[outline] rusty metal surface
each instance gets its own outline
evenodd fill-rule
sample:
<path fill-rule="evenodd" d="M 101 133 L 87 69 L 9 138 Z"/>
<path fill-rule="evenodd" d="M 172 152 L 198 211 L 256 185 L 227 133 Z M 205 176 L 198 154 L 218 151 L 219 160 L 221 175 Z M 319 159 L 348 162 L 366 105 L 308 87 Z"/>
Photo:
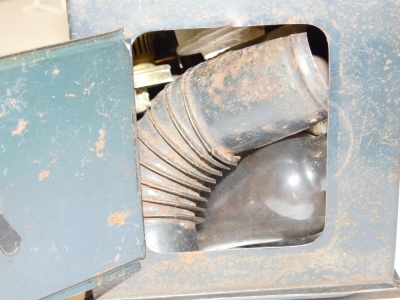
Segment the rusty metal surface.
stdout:
<path fill-rule="evenodd" d="M 157 183 L 153 182 L 142 179 L 141 184 L 153 189 L 162 191 L 168 193 L 173 196 L 178 196 L 178 197 L 187 199 L 191 201 L 202 202 L 206 202 L 207 200 L 203 197 L 202 197 L 197 193 L 185 187 L 178 187 L 182 189 L 181 191 L 177 191 L 177 190 L 172 188 L 172 189 L 168 186 L 161 183 L 159 182 L 163 179 L 159 180 L 155 180 L 156 182 Z"/>
<path fill-rule="evenodd" d="M 191 195 L 195 195 L 197 196 L 199 192 L 195 191 L 188 187 L 182 184 L 180 184 L 172 180 L 158 174 L 154 172 L 142 165 L 141 164 L 140 169 L 142 182 L 152 185 L 156 186 L 163 187 L 170 190 L 174 194 L 179 193 Z M 210 191 L 210 188 L 204 187 L 203 191 L 208 192 Z"/>
<path fill-rule="evenodd" d="M 170 117 L 180 134 L 185 141 L 192 149 L 197 155 L 213 165 L 218 168 L 229 170 L 229 167 L 217 161 L 208 153 L 206 149 L 202 144 L 191 124 L 183 104 L 184 102 L 183 98 L 185 94 L 181 92 L 182 89 L 177 87 L 181 87 L 182 81 L 182 77 L 179 77 L 174 80 L 174 88 L 167 88 L 165 92 L 164 102 L 167 109 Z"/>
<path fill-rule="evenodd" d="M 283 138 L 309 127 L 311 123 L 326 119 L 327 86 L 315 64 L 308 43 L 304 26 L 284 26 L 270 33 L 275 36 L 254 46 L 229 52 L 208 62 L 200 64 L 189 70 L 182 76 L 182 80 L 177 80 L 165 87 L 152 101 L 152 107 L 138 123 L 139 137 L 147 133 L 154 127 L 161 138 L 153 135 L 147 142 L 160 148 L 159 142 L 165 141 L 171 148 L 163 147 L 168 153 L 176 152 L 199 171 L 217 175 L 222 172 L 211 167 L 188 145 L 175 126 L 179 121 L 173 122 L 164 100 L 173 94 L 181 106 L 176 108 L 182 111 L 186 109 L 186 116 L 197 135 L 213 154 L 217 153 L 229 161 L 234 161 L 240 157 L 232 154 L 256 148 Z M 175 178 L 168 173 L 158 171 L 156 166 L 150 166 L 149 156 L 154 154 L 149 148 L 141 147 L 141 181 L 156 186 L 170 192 L 181 191 L 186 194 L 190 194 L 190 189 L 184 190 L 184 186 L 192 189 L 193 184 L 182 183 L 181 179 L 188 176 L 182 173 Z M 184 210 L 179 214 L 179 209 L 146 203 L 145 218 L 158 217 L 177 219 L 187 215 Z M 232 218 L 231 222 L 236 222 L 238 226 L 228 225 L 228 230 L 236 230 L 242 226 L 237 218 Z M 215 236 L 220 243 L 219 234 L 228 231 L 212 226 L 218 232 Z M 195 191 L 211 191 L 207 187 L 196 185 Z M 258 85 L 255 94 L 251 93 L 250 89 L 255 87 L 251 83 Z M 209 238 L 215 235 L 208 233 Z"/>
<path fill-rule="evenodd" d="M 6 256 L 0 250 L 0 290 L 2 299 L 37 299 L 49 296 L 62 299 L 105 282 L 118 273 L 124 273 L 139 266 L 135 261 L 145 256 L 142 209 L 137 171 L 136 132 L 132 132 L 132 112 L 134 108 L 132 81 L 132 63 L 129 42 L 120 30 L 112 33 L 5 57 L 0 61 L 0 212 L 21 238 L 19 251 L 12 256 Z M 0 240 L 4 237 L 0 229 Z"/>
<path fill-rule="evenodd" d="M 327 184 L 327 212 L 325 229 L 321 237 L 312 244 L 298 247 L 251 249 L 239 249 L 230 251 L 159 254 L 151 251 L 143 263 L 143 269 L 118 287 L 106 295 L 102 299 L 161 297 L 172 298 L 206 298 L 205 292 L 215 298 L 227 296 L 263 298 L 301 294 L 305 297 L 315 297 L 394 287 L 393 272 L 399 177 L 399 96 L 400 76 L 398 68 L 399 62 L 399 37 L 398 14 L 399 5 L 397 1 L 383 1 L 355 2 L 340 0 L 333 4 L 325 1 L 229 1 L 225 0 L 183 1 L 126 0 L 117 2 L 111 0 L 95 1 L 69 0 L 69 16 L 73 38 L 125 27 L 128 33 L 135 37 L 144 32 L 167 29 L 219 27 L 229 25 L 240 26 L 290 24 L 312 24 L 323 30 L 327 37 L 329 46 L 330 75 Z M 157 278 L 157 290 L 153 287 Z"/>
<path fill-rule="evenodd" d="M 180 219 L 196 221 L 201 222 L 205 220 L 200 218 L 195 218 L 195 213 L 186 209 L 157 203 L 151 202 L 147 202 L 144 198 L 143 202 L 143 206 L 144 218 L 163 218 Z"/>
<path fill-rule="evenodd" d="M 169 93 L 169 90 L 174 88 L 174 84 L 167 86 L 164 91 L 158 94 L 156 98 L 152 100 L 152 106 L 148 113 L 149 118 L 159 133 L 169 145 L 173 148 L 184 157 L 189 162 L 198 169 L 211 174 L 216 175 L 221 175 L 221 171 L 217 170 L 205 162 L 202 158 L 198 156 L 186 142 L 181 135 L 170 118 L 168 111 L 164 102 L 165 94 Z"/>
<path fill-rule="evenodd" d="M 208 201 L 204 198 L 200 197 L 199 199 L 190 199 L 190 200 L 171 194 L 168 193 L 159 189 L 145 185 L 142 185 L 142 195 L 143 199 L 149 199 L 161 201 L 166 201 L 176 203 L 180 203 L 190 205 L 195 205 L 193 201 L 206 202 Z"/>
<path fill-rule="evenodd" d="M 140 141 L 139 145 L 140 155 L 140 164 L 147 169 L 177 183 L 188 187 L 198 191 L 203 191 L 208 192 L 211 190 L 203 184 L 203 183 L 184 174 L 175 168 L 169 165 L 161 159 L 142 143 Z"/>
<path fill-rule="evenodd" d="M 291 32 L 286 36 L 276 35 L 279 37 L 243 49 L 229 52 L 214 59 L 198 65 L 190 69 L 185 73 L 183 91 L 185 95 L 185 106 L 194 128 L 205 144 L 209 145 L 213 152 L 229 157 L 244 151 L 260 147 L 306 129 L 311 125 L 327 118 L 326 108 L 328 95 L 328 88 L 314 62 L 307 40 L 306 31 L 297 33 L 297 26 L 287 26 Z"/>
<path fill-rule="evenodd" d="M 192 203 L 188 204 L 184 202 L 191 202 L 189 201 L 185 201 L 186 199 L 175 197 L 177 201 L 175 202 L 165 201 L 157 199 L 154 199 L 142 197 L 143 201 L 150 203 L 160 204 L 168 206 L 180 208 L 196 212 L 203 212 L 207 211 L 203 208 L 196 206 Z"/>
<path fill-rule="evenodd" d="M 163 138 L 159 135 L 157 131 L 154 127 L 147 115 L 145 115 L 138 124 L 138 136 L 141 142 L 149 148 L 155 154 L 173 167 L 178 169 L 188 176 L 192 177 L 205 182 L 213 182 L 216 180 L 209 176 L 202 173 L 189 163 L 183 158 L 172 148 L 167 144 Z"/>

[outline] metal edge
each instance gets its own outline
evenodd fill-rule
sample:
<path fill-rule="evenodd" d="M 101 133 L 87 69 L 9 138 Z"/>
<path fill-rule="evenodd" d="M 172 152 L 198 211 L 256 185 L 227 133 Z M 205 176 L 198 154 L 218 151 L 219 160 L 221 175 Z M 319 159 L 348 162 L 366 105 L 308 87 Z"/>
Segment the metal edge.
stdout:
<path fill-rule="evenodd" d="M 43 298 L 40 300 L 59 300 L 66 299 L 73 296 L 81 293 L 82 292 L 87 291 L 97 286 L 101 286 L 104 282 L 108 282 L 120 276 L 130 273 L 136 272 L 140 270 L 141 266 L 139 262 L 135 260 L 135 262 L 130 263 L 102 274 L 102 275 L 94 277 L 88 281 L 85 281 L 71 287 L 65 289 L 56 293 Z"/>

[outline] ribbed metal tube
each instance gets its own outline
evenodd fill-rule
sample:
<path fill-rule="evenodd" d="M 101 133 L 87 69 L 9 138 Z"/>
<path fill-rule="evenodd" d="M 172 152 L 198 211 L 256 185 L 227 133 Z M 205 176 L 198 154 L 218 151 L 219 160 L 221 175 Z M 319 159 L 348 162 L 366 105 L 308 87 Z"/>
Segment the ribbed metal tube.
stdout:
<path fill-rule="evenodd" d="M 223 175 L 221 170 L 229 169 L 229 165 L 236 165 L 243 151 L 258 148 L 304 130 L 327 117 L 328 87 L 314 61 L 308 43 L 304 26 L 288 26 L 277 30 L 263 42 L 240 50 L 232 51 L 194 67 L 170 84 L 152 100 L 152 107 L 138 123 L 138 134 L 140 142 L 141 181 L 143 196 L 147 246 L 154 251 L 164 252 L 197 250 L 196 232 L 195 225 L 204 221 L 195 215 L 199 210 L 195 203 L 207 201 L 200 193 L 210 191 L 205 183 L 215 183 L 214 177 Z M 175 241 L 166 243 L 167 239 Z"/>

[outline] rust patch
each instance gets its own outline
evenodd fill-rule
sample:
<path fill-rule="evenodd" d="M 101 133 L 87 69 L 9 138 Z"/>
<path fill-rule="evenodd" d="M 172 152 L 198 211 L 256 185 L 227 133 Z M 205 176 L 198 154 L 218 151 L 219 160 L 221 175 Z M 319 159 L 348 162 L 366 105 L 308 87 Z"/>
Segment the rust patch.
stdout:
<path fill-rule="evenodd" d="M 17 128 L 11 132 L 12 137 L 13 136 L 18 135 L 22 135 L 23 131 L 25 130 L 28 123 L 28 122 L 22 119 L 20 120 L 19 120 Z"/>
<path fill-rule="evenodd" d="M 114 260 L 117 264 L 119 262 L 120 258 L 120 254 L 118 253 L 114 258 Z"/>
<path fill-rule="evenodd" d="M 69 98 L 76 98 L 76 94 L 70 93 L 68 93 L 64 95 L 66 96 L 64 97 Z"/>
<path fill-rule="evenodd" d="M 54 73 L 52 74 L 56 76 L 59 75 L 60 71 L 58 68 L 57 68 L 55 68 L 52 73 Z"/>
<path fill-rule="evenodd" d="M 17 105 L 17 100 L 13 98 L 12 98 L 8 101 L 10 101 L 10 104 L 14 109 Z"/>
<path fill-rule="evenodd" d="M 50 171 L 48 170 L 42 169 L 38 176 L 39 181 L 42 181 L 50 176 Z"/>
<path fill-rule="evenodd" d="M 363 212 L 364 211 L 368 211 L 370 206 L 373 205 L 383 206 L 383 203 L 379 202 L 367 202 L 369 203 L 365 203 L 362 207 Z M 377 211 L 375 210 L 372 211 L 373 213 L 377 213 Z"/>
<path fill-rule="evenodd" d="M 204 256 L 204 252 L 202 251 L 197 251 L 195 252 L 185 252 L 179 253 L 179 259 L 184 262 L 187 263 L 192 263 L 203 258 Z"/>
<path fill-rule="evenodd" d="M 110 227 L 115 226 L 118 228 L 123 225 L 125 224 L 125 219 L 131 214 L 127 211 L 123 212 L 116 212 L 110 215 L 107 220 L 109 228 Z"/>
<path fill-rule="evenodd" d="M 97 286 L 101 286 L 103 283 L 103 279 L 102 277 L 98 278 L 97 285 Z"/>
<path fill-rule="evenodd" d="M 390 182 L 394 182 L 398 181 L 399 177 L 399 174 L 395 172 L 390 172 L 388 177 L 389 181 Z"/>
<path fill-rule="evenodd" d="M 99 134 L 99 138 L 97 142 L 95 144 L 95 149 L 97 157 L 101 158 L 102 156 L 103 158 L 103 153 L 100 152 L 104 149 L 106 141 L 105 140 L 106 131 L 104 129 L 100 129 Z"/>
<path fill-rule="evenodd" d="M 271 124 L 269 124 L 262 127 L 262 129 L 266 132 L 270 132 L 275 131 L 274 125 L 273 127 Z"/>
<path fill-rule="evenodd" d="M 32 66 L 37 66 L 39 61 L 43 60 L 43 58 L 38 58 L 40 59 L 36 59 L 32 61 Z"/>

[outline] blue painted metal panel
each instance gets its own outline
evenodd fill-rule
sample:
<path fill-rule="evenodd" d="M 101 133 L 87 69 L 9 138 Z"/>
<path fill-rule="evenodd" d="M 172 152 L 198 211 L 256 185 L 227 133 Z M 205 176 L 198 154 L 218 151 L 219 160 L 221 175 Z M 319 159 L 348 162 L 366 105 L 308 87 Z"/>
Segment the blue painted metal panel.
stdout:
<path fill-rule="evenodd" d="M 252 295 L 263 297 L 267 295 L 306 293 L 330 295 L 334 292 L 343 293 L 384 288 L 394 285 L 393 275 L 399 186 L 400 84 L 399 55 L 400 43 L 398 9 L 398 1 L 367 1 L 361 2 L 340 0 L 333 2 L 324 1 L 262 0 L 257 1 L 213 0 L 162 1 L 152 0 L 97 1 L 69 0 L 69 17 L 71 29 L 71 37 L 76 38 L 124 27 L 127 33 L 135 37 L 149 31 L 174 29 L 219 27 L 228 25 L 241 26 L 292 24 L 310 24 L 319 27 L 326 34 L 329 46 L 330 86 L 327 182 L 327 211 L 325 229 L 321 237 L 311 244 L 297 247 L 242 249 L 227 251 L 163 254 L 150 252 L 146 259 L 146 267 L 103 298 L 107 299 L 156 298 L 197 298 L 235 296 L 246 298 Z M 156 279 L 158 284 L 156 289 L 152 288 Z"/>
<path fill-rule="evenodd" d="M 101 274 L 123 266 L 127 267 L 144 256 L 144 244 L 142 210 L 138 181 L 136 147 L 136 132 L 132 126 L 132 113 L 134 109 L 134 99 L 132 65 L 129 42 L 120 31 L 7 57 L 0 60 L 0 211 L 22 239 L 19 251 L 14 256 L 6 256 L 0 252 L 0 287 L 2 299 L 34 299 L 41 298 L 80 283 L 83 289 L 90 288 L 103 280 Z M 70 293 L 79 293 L 79 288 Z"/>

